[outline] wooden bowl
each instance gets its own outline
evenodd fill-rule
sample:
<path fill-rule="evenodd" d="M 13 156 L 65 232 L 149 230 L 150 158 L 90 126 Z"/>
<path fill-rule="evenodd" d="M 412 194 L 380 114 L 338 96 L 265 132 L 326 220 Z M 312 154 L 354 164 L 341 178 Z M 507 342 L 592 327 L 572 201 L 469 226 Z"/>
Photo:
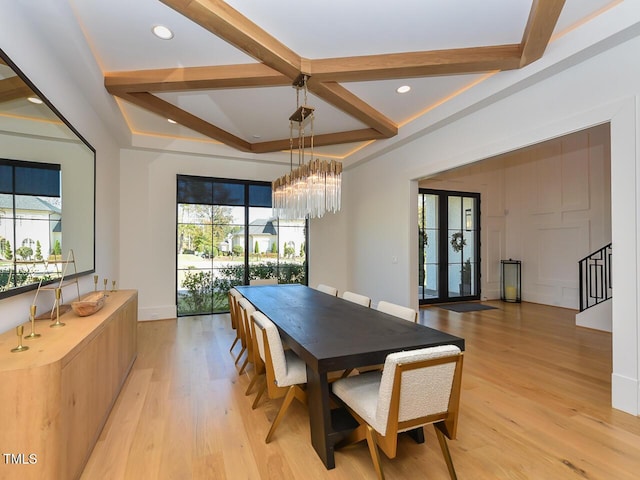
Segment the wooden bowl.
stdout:
<path fill-rule="evenodd" d="M 81 300 L 70 303 L 73 310 L 77 315 L 82 317 L 91 315 L 95 313 L 100 310 L 103 306 L 105 301 L 105 296 L 103 292 L 95 292 L 88 295 Z"/>

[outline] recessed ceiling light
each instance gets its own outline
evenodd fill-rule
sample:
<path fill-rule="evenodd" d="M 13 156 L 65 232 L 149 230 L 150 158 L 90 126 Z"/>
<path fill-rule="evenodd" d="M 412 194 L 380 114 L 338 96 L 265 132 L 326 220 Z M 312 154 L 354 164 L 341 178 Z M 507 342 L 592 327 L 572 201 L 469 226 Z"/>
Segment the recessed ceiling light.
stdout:
<path fill-rule="evenodd" d="M 259 134 L 254 134 L 253 133 L 252 138 L 256 139 L 260 139 L 261 137 L 261 135 Z"/>
<path fill-rule="evenodd" d="M 43 102 L 40 98 L 36 97 L 28 97 L 27 100 L 32 103 L 37 104 L 43 104 Z"/>
<path fill-rule="evenodd" d="M 168 122 L 172 124 L 176 124 L 178 123 L 174 120 L 169 118 L 170 119 L 167 119 Z"/>
<path fill-rule="evenodd" d="M 159 38 L 164 40 L 168 40 L 172 38 L 173 38 L 174 34 L 173 33 L 168 27 L 161 25 L 155 25 L 152 29 L 153 34 L 155 35 Z"/>
<path fill-rule="evenodd" d="M 407 85 L 405 85 L 397 88 L 396 91 L 397 93 L 401 94 L 409 92 L 411 89 L 411 87 Z"/>

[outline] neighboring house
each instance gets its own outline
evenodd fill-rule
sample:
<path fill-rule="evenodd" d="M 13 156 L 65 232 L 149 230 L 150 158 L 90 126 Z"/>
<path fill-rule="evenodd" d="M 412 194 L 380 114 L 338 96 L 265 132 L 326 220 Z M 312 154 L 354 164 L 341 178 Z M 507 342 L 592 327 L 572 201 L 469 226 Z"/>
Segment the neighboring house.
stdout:
<path fill-rule="evenodd" d="M 258 245 L 259 253 L 267 253 L 271 252 L 275 243 L 281 256 L 284 255 L 284 246 L 292 248 L 295 256 L 299 255 L 300 246 L 305 242 L 303 223 L 299 221 L 289 221 L 281 220 L 278 222 L 276 218 L 270 218 L 268 219 L 256 219 L 249 224 L 249 244 L 251 253 L 254 253 L 256 241 Z M 243 228 L 234 235 L 232 241 L 232 246 L 241 245 L 244 249 L 245 235 L 245 229 Z"/>
<path fill-rule="evenodd" d="M 15 224 L 13 218 L 14 213 L 13 196 L 8 194 L 0 194 L 0 237 L 10 241 L 14 251 L 23 246 L 31 247 L 35 255 L 36 244 L 39 240 L 43 256 L 49 255 L 57 239 L 62 245 L 62 220 L 61 209 L 55 206 L 39 197 L 31 196 L 15 196 Z M 1 257 L 4 252 L 0 252 Z"/>

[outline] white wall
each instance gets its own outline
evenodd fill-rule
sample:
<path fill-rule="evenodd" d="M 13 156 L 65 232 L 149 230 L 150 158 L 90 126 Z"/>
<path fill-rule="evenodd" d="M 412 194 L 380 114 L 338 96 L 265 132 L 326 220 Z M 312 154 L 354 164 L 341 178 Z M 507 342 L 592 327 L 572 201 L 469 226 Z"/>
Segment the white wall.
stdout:
<path fill-rule="evenodd" d="M 342 190 L 342 210 L 335 214 L 326 214 L 322 218 L 310 220 L 309 235 L 309 286 L 314 287 L 321 283 L 332 286 L 338 289 L 340 295 L 349 288 L 350 283 L 349 270 L 350 260 L 349 262 L 350 252 L 354 249 L 353 243 L 346 238 L 346 229 L 349 222 L 349 211 L 354 199 L 350 191 L 350 182 L 351 174 L 343 171 Z"/>
<path fill-rule="evenodd" d="M 483 299 L 500 299 L 500 260 L 510 258 L 522 260 L 522 300 L 575 309 L 579 308 L 578 260 L 611 242 L 610 161 L 609 126 L 604 124 L 593 128 L 578 132 L 530 147 L 443 173 L 420 182 L 420 187 L 481 193 L 481 260 L 482 275 L 481 294 Z"/>
<path fill-rule="evenodd" d="M 366 251 L 354 256 L 350 268 L 354 278 L 354 288 L 365 291 L 374 298 L 391 297 L 417 307 L 417 290 L 413 285 L 413 265 L 417 265 L 417 252 L 407 237 L 417 237 L 416 211 L 413 193 L 417 178 L 476 161 L 602 123 L 611 121 L 612 238 L 614 246 L 614 312 L 612 396 L 614 406 L 635 414 L 639 412 L 638 351 L 638 227 L 637 128 L 637 97 L 640 92 L 640 62 L 630 61 L 640 50 L 640 38 L 636 37 L 601 54 L 522 89 L 498 101 L 431 132 L 395 150 L 356 168 L 353 187 L 361 196 L 351 215 L 350 232 L 357 232 L 357 239 L 369 239 Z M 399 265 L 388 265 L 388 255 L 381 255 L 382 265 L 368 261 L 375 252 L 384 252 L 394 239 L 406 254 L 399 256 Z M 384 229 L 379 225 L 384 218 Z"/>
<path fill-rule="evenodd" d="M 349 289 L 370 297 L 374 305 L 381 300 L 417 307 L 417 182 L 412 182 L 397 169 L 403 162 L 395 155 L 381 158 L 373 160 L 349 172 L 349 182 L 346 188 L 349 221 L 346 230 L 349 247 Z"/>
<path fill-rule="evenodd" d="M 78 131 L 97 150 L 96 173 L 96 271 L 101 277 L 118 278 L 118 246 L 117 242 L 119 226 L 118 213 L 119 198 L 118 194 L 119 148 L 97 114 L 89 107 L 91 100 L 83 96 L 77 83 L 78 79 L 70 74 L 62 63 L 65 54 L 71 57 L 91 59 L 91 55 L 79 30 L 75 25 L 68 5 L 39 2 L 29 5 L 24 2 L 4 2 L 0 19 L 0 47 Z M 0 331 L 5 331 L 28 320 L 29 308 L 36 291 L 5 299 L 0 302 Z M 49 20 L 51 31 L 47 30 L 46 23 L 40 28 L 34 28 L 34 12 L 28 11 L 31 6 L 37 10 L 37 18 Z M 93 282 L 89 275 L 80 279 L 81 293 L 92 290 Z M 89 60 L 82 63 L 85 74 L 89 77 L 100 69 Z M 40 311 L 52 306 L 52 301 L 38 306 Z M 58 37 L 55 28 L 65 28 L 65 35 Z M 48 36 L 56 34 L 57 42 L 50 42 Z M 105 90 L 101 85 L 96 85 L 98 89 Z"/>

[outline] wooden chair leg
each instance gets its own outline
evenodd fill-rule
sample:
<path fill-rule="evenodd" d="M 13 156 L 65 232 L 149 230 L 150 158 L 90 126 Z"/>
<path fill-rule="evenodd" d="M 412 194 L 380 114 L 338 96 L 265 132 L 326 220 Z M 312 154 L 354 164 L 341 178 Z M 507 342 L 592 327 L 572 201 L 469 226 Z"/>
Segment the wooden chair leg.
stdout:
<path fill-rule="evenodd" d="M 345 370 L 340 377 L 341 378 L 345 378 L 349 376 L 353 371 L 355 369 L 351 368 Z"/>
<path fill-rule="evenodd" d="M 263 373 L 255 372 L 252 379 L 245 392 L 246 397 L 250 394 L 253 387 L 257 382 L 257 381 L 265 375 L 261 374 Z"/>
<path fill-rule="evenodd" d="M 248 354 L 240 368 L 239 373 L 239 375 L 242 375 L 249 362 L 249 356 Z"/>
<path fill-rule="evenodd" d="M 231 353 L 233 350 L 233 349 L 237 343 L 240 339 L 237 335 L 233 342 L 229 350 Z"/>
<path fill-rule="evenodd" d="M 266 443 L 270 443 L 272 437 L 277 427 L 281 421 L 286 411 L 291 403 L 295 397 L 295 386 L 291 386 L 287 391 L 279 410 L 273 422 L 265 440 Z"/>
<path fill-rule="evenodd" d="M 338 450 L 359 442 L 366 439 L 366 435 L 365 431 L 367 427 L 361 423 L 358 427 L 353 430 L 338 443 L 335 445 L 335 449 Z"/>
<path fill-rule="evenodd" d="M 434 423 L 434 427 L 444 458 L 445 462 L 447 466 L 450 476 L 452 480 L 457 480 L 457 477 L 452 461 L 446 438 L 443 432 Z"/>
<path fill-rule="evenodd" d="M 306 390 L 302 389 L 299 385 L 295 385 L 297 386 L 294 386 L 294 397 L 304 405 L 308 405 L 307 396 Z"/>
<path fill-rule="evenodd" d="M 365 433 L 367 442 L 377 476 L 379 480 L 384 480 L 384 474 L 382 469 L 378 447 L 377 448 L 375 437 L 375 433 L 372 427 L 366 424 L 366 429 Z"/>
<path fill-rule="evenodd" d="M 246 347 L 244 346 L 243 346 L 234 363 L 236 365 L 237 365 L 244 352 L 246 351 Z"/>
<path fill-rule="evenodd" d="M 258 405 L 259 401 L 266 390 L 267 389 L 266 380 L 265 382 L 260 389 L 257 394 L 252 405 L 252 409 L 255 409 Z"/>

